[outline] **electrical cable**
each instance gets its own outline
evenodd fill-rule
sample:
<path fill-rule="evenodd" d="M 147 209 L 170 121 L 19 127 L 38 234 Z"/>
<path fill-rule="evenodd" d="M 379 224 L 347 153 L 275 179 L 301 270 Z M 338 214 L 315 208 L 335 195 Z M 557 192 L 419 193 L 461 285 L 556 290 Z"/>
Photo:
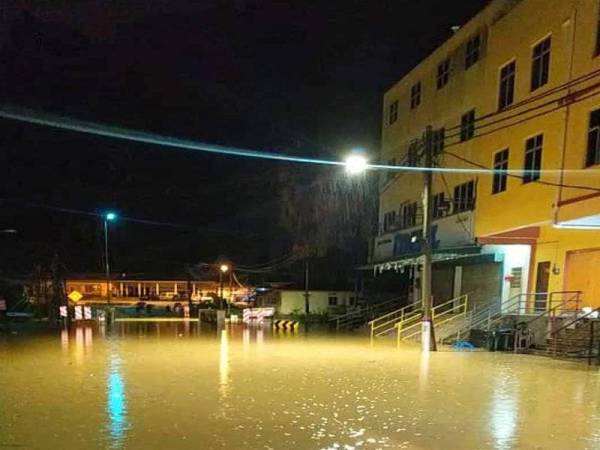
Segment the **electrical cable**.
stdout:
<path fill-rule="evenodd" d="M 7 119 L 54 128 L 118 139 L 161 146 L 218 154 L 252 158 L 334 166 L 345 166 L 346 162 L 331 160 L 296 156 L 266 151 L 228 147 L 172 137 L 100 124 L 94 122 L 71 119 L 55 115 L 43 115 L 29 111 L 17 110 L 13 108 L 3 107 L 0 111 L 0 117 Z M 389 170 L 415 172 L 482 173 L 488 173 L 488 170 L 478 169 L 439 167 L 424 167 L 375 164 L 366 164 L 365 168 L 373 170 Z M 561 169 L 545 169 L 544 173 L 561 172 Z M 524 173 L 520 169 L 518 173 Z"/>

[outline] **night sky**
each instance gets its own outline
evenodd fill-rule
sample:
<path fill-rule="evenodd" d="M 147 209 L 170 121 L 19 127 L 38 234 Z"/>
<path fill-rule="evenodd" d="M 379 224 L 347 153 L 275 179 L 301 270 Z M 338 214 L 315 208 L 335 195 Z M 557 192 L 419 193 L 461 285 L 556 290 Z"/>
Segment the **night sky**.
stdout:
<path fill-rule="evenodd" d="M 212 143 L 339 159 L 351 147 L 363 147 L 376 156 L 380 131 L 381 99 L 384 91 L 451 34 L 450 26 L 462 24 L 487 2 L 483 0 L 330 1 L 319 2 L 241 1 L 144 0 L 31 2 L 0 6 L 0 19 L 0 96 L 2 103 Z M 83 135 L 0 120 L 0 229 L 17 229 L 17 234 L 0 233 L 0 271 L 27 273 L 34 264 L 45 263 L 57 252 L 69 271 L 99 271 L 102 252 L 101 220 L 91 214 L 111 208 L 126 217 L 157 222 L 153 224 L 119 220 L 111 234 L 116 271 L 165 271 L 224 255 L 245 264 L 257 264 L 288 251 L 293 238 L 279 224 L 278 198 L 281 181 L 281 163 L 202 154 Z M 310 166 L 284 169 L 311 172 Z"/>

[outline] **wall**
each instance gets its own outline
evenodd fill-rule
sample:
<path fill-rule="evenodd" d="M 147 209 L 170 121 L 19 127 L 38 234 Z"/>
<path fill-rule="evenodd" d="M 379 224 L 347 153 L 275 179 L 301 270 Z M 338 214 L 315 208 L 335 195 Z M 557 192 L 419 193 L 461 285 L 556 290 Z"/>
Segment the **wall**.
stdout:
<path fill-rule="evenodd" d="M 350 299 L 354 294 L 350 291 L 310 291 L 309 303 L 311 313 L 327 313 L 330 309 L 328 300 L 330 296 L 337 296 L 338 300 L 337 306 L 350 306 Z M 305 299 L 303 290 L 280 290 L 281 301 L 278 313 L 283 315 L 294 314 L 304 314 L 305 308 Z"/>

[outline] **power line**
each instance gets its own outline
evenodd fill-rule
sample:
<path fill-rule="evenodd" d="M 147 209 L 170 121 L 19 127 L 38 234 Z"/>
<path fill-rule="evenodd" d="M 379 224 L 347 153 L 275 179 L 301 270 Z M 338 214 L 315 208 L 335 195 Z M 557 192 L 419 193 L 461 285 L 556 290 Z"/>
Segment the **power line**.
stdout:
<path fill-rule="evenodd" d="M 557 187 L 570 188 L 583 190 L 587 190 L 595 192 L 600 192 L 600 188 L 597 188 L 589 186 L 576 185 L 561 183 L 556 183 L 537 179 L 535 180 L 529 180 L 532 182 Z M 476 162 L 460 156 L 454 153 L 445 150 L 444 153 L 457 159 L 474 166 L 477 167 L 489 169 L 484 165 L 480 164 Z M 516 175 L 507 170 L 495 169 L 491 169 L 495 174 L 504 174 L 511 177 L 516 178 L 523 180 L 526 178 L 522 176 Z"/>
<path fill-rule="evenodd" d="M 123 216 L 119 215 L 119 220 L 147 225 L 184 229 L 222 234 L 240 235 L 241 233 L 237 231 L 232 231 L 204 226 L 177 223 L 137 218 L 129 216 Z M 81 215 L 98 218 L 104 218 L 104 214 L 98 212 L 83 210 L 33 202 L 10 198 L 0 198 L 0 202 L 6 202 L 28 208 L 42 209 L 64 213 L 77 215 Z M 249 236 L 249 233 L 243 233 Z"/>
<path fill-rule="evenodd" d="M 3 107 L 0 111 L 0 117 L 27 123 L 106 137 L 175 148 L 198 151 L 209 153 L 252 158 L 334 166 L 345 166 L 345 162 L 340 161 L 296 156 L 273 152 L 222 146 L 166 136 L 91 122 L 72 119 L 55 115 L 42 114 L 29 111 L 26 112 L 12 108 Z M 406 165 L 367 164 L 367 168 L 373 170 L 386 170 L 416 172 L 480 173 L 489 173 L 489 170 L 460 168 L 438 167 L 421 167 Z M 544 173 L 563 172 L 559 169 L 544 169 Z"/>
<path fill-rule="evenodd" d="M 542 93 L 528 98 L 500 110 L 496 110 L 475 118 L 474 124 L 506 113 L 555 94 L 563 90 L 571 88 L 582 83 L 598 77 L 600 74 L 600 69 L 597 69 L 581 76 L 550 89 Z M 585 92 L 598 87 L 600 83 L 584 88 L 579 91 L 544 103 L 499 119 L 488 123 L 481 124 L 475 128 L 475 130 L 488 127 L 523 115 L 551 105 L 574 96 L 578 93 Z M 396 149 L 409 145 L 414 142 L 418 138 L 411 138 L 395 146 Z M 452 139 L 461 135 L 461 132 L 445 135 L 443 139 L 444 143 Z M 447 132 L 463 128 L 461 123 L 450 127 L 444 127 L 444 131 Z M 463 142 L 448 144 L 449 145 L 458 145 Z"/>

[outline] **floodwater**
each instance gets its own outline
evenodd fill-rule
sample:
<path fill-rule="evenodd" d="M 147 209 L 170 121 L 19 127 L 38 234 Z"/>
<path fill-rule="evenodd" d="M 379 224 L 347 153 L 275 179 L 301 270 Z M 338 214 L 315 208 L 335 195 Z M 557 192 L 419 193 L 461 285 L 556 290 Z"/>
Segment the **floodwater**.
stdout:
<path fill-rule="evenodd" d="M 479 352 L 441 352 L 424 357 L 413 347 L 397 350 L 390 339 L 370 347 L 367 338 L 277 333 L 268 328 L 245 328 L 241 325 L 219 330 L 210 327 L 199 329 L 196 323 L 117 323 L 113 331 L 82 326 L 66 331 L 40 335 L 0 335 L 0 448 L 51 449 L 385 449 L 562 449 L 600 449 L 600 397 L 598 369 L 581 364 L 523 355 Z"/>

